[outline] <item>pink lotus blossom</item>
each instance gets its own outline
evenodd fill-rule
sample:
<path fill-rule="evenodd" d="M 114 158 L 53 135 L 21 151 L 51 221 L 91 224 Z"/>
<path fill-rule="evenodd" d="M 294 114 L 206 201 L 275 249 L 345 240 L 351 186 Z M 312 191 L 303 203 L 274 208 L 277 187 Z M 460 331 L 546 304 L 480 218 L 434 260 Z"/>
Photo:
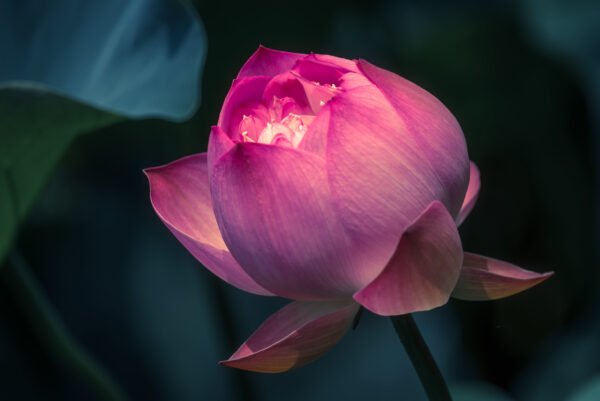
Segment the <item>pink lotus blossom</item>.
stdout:
<path fill-rule="evenodd" d="M 225 99 L 217 125 L 212 128 L 207 153 L 193 155 L 146 171 L 150 181 L 152 205 L 160 218 L 185 247 L 214 274 L 235 287 L 258 295 L 276 295 L 293 301 L 273 315 L 223 364 L 252 371 L 279 372 L 311 362 L 333 346 L 351 325 L 360 305 L 376 314 L 390 316 L 428 310 L 445 304 L 450 296 L 468 300 L 498 299 L 520 292 L 546 279 L 550 275 L 531 272 L 498 260 L 463 252 L 457 226 L 467 217 L 477 198 L 480 184 L 478 168 L 469 161 L 465 139 L 457 121 L 438 99 L 413 83 L 362 60 L 348 60 L 326 55 L 289 53 L 260 47 L 243 66 Z"/>

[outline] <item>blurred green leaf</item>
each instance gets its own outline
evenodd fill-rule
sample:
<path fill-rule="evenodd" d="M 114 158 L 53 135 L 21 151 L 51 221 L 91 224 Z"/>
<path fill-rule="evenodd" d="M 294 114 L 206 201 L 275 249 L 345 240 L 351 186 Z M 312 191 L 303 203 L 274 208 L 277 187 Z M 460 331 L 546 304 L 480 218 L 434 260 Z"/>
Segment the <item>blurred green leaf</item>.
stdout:
<path fill-rule="evenodd" d="M 572 396 L 567 399 L 567 401 L 595 401 L 600 400 L 600 375 L 596 375 L 593 379 L 589 381 L 574 393 Z"/>
<path fill-rule="evenodd" d="M 81 133 L 102 127 L 123 118 L 113 114 L 101 111 L 78 102 L 52 93 L 40 88 L 12 86 L 0 88 L 0 222 L 0 260 L 5 256 L 19 221 L 24 218 L 48 176 L 74 137 Z"/>
<path fill-rule="evenodd" d="M 0 263 L 5 257 L 19 224 L 27 214 L 49 175 L 76 135 L 96 130 L 127 118 L 157 117 L 180 121 L 190 117 L 195 111 L 199 102 L 200 74 L 205 52 L 205 41 L 202 27 L 192 11 L 174 1 L 158 0 L 83 2 L 76 0 L 61 0 L 48 4 L 41 0 L 31 0 L 19 2 L 0 0 L 0 159 Z"/>

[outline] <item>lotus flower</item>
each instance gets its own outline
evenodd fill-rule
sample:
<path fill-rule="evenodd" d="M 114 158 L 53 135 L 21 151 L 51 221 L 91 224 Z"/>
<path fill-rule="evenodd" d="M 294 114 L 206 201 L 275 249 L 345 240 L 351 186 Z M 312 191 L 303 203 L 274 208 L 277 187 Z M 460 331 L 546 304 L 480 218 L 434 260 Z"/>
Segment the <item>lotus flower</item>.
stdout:
<path fill-rule="evenodd" d="M 524 290 L 546 279 L 550 273 L 538 274 L 501 261 L 463 251 L 457 228 L 475 205 L 480 186 L 479 171 L 469 159 L 465 139 L 457 121 L 439 100 L 423 89 L 397 75 L 362 60 L 348 60 L 327 55 L 290 53 L 260 47 L 243 66 L 225 99 L 217 125 L 212 127 L 207 153 L 191 155 L 164 166 L 146 170 L 150 183 L 152 204 L 158 216 L 189 252 L 218 277 L 241 290 L 260 295 L 276 295 L 293 301 L 268 318 L 223 365 L 260 372 L 283 372 L 316 359 L 342 338 L 361 306 L 376 314 L 390 317 L 444 306 L 450 296 L 467 300 L 487 300 L 505 297 Z"/>

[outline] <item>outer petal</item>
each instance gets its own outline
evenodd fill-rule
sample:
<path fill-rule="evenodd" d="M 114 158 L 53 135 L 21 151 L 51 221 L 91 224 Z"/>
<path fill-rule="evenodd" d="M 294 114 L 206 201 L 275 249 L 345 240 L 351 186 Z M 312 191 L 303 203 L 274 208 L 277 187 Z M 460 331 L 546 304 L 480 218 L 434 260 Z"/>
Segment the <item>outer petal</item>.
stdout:
<path fill-rule="evenodd" d="M 478 198 L 480 189 L 480 172 L 474 162 L 470 162 L 470 175 L 469 182 L 466 194 L 457 219 L 457 225 L 460 225 L 466 218 L 470 213 L 474 206 Z"/>
<path fill-rule="evenodd" d="M 253 76 L 267 76 L 271 77 L 291 69 L 296 62 L 296 61 L 305 56 L 305 54 L 295 53 L 276 50 L 267 48 L 261 45 L 257 50 L 246 62 L 238 74 L 238 78 Z"/>
<path fill-rule="evenodd" d="M 456 119 L 440 101 L 423 89 L 409 81 L 393 73 L 375 66 L 363 60 L 358 60 L 358 66 L 367 78 L 375 84 L 399 114 L 406 125 L 407 129 L 419 144 L 422 151 L 427 153 L 427 157 L 440 183 L 449 191 L 443 201 L 452 215 L 456 216 L 462 203 L 467 188 L 469 163 L 464 135 Z"/>
<path fill-rule="evenodd" d="M 253 371 L 268 373 L 278 373 L 302 366 L 320 357 L 341 339 L 351 324 L 358 310 L 358 305 L 352 301 L 324 302 L 300 302 L 296 301 L 286 306 L 268 318 L 232 356 L 221 364 L 231 367 Z"/>
<path fill-rule="evenodd" d="M 213 273 L 230 284 L 243 290 L 260 295 L 273 295 L 249 277 L 230 254 L 220 234 L 212 208 L 208 179 L 206 154 L 197 154 L 183 158 L 164 166 L 144 170 L 150 182 L 150 194 L 153 207 L 160 218 L 187 250 Z"/>
<path fill-rule="evenodd" d="M 208 149 L 207 153 L 208 173 L 209 178 L 212 174 L 212 168 L 219 158 L 225 154 L 235 146 L 235 144 L 225 132 L 218 126 L 212 126 L 209 138 Z"/>
<path fill-rule="evenodd" d="M 332 208 L 323 159 L 311 154 L 294 149 L 253 143 L 240 143 L 214 165 L 211 181 L 211 188 L 217 220 L 227 246 L 249 275 L 271 292 L 284 297 L 300 300 L 313 300 L 337 298 L 349 296 L 371 278 L 360 269 L 361 263 L 350 244 Z"/>
<path fill-rule="evenodd" d="M 327 169 L 337 212 L 342 222 L 355 242 L 361 244 L 372 251 L 371 261 L 381 269 L 387 262 L 396 248 L 398 239 L 407 226 L 434 200 L 440 200 L 449 207 L 447 188 L 439 179 L 428 160 L 433 156 L 420 139 L 411 132 L 408 126 L 374 85 L 362 85 L 353 79 L 352 89 L 346 90 L 328 103 L 330 114 L 326 147 Z"/>
<path fill-rule="evenodd" d="M 475 301 L 499 299 L 510 296 L 525 290 L 544 281 L 551 276 L 554 272 L 539 273 L 528 271 L 506 262 L 470 253 L 465 253 L 460 278 L 452 294 L 453 297 L 464 300 Z"/>
<path fill-rule="evenodd" d="M 432 309 L 446 303 L 458 279 L 462 261 L 462 249 L 459 235 L 454 221 L 444 206 L 438 201 L 432 203 L 401 237 L 395 253 L 385 268 L 376 279 L 353 296 L 356 301 L 374 313 L 385 316 L 398 315 Z"/>

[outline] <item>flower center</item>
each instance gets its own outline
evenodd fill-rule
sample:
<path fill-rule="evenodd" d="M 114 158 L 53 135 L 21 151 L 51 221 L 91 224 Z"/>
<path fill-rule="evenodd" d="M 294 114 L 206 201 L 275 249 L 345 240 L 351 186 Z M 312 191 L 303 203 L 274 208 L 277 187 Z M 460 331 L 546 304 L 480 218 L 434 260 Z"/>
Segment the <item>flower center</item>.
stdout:
<path fill-rule="evenodd" d="M 250 115 L 243 115 L 239 128 L 242 142 L 249 142 L 267 144 L 290 147 L 298 147 L 308 128 L 315 116 L 295 113 L 295 103 L 288 98 L 280 99 L 275 97 L 272 104 L 268 111 L 268 119 L 266 122 L 264 113 L 258 113 Z"/>

